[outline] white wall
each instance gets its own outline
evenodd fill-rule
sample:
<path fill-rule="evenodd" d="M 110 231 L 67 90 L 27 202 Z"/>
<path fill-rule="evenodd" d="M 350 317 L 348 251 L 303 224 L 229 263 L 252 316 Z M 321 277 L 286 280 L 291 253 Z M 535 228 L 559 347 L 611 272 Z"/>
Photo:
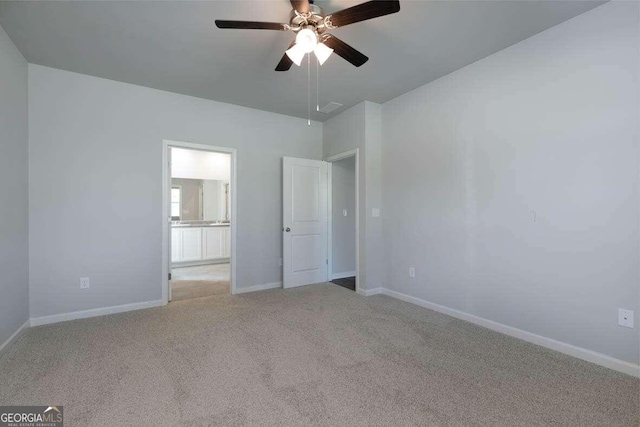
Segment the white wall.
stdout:
<path fill-rule="evenodd" d="M 355 175 L 356 171 L 355 164 L 355 155 L 332 163 L 332 243 L 332 274 L 339 274 L 352 273 L 356 271 L 356 223 L 355 219 L 356 196 Z M 342 214 L 346 208 L 347 215 Z"/>
<path fill-rule="evenodd" d="M 282 209 L 281 158 L 287 156 L 320 159 L 322 155 L 322 125 L 314 122 L 309 128 L 305 120 L 111 81 L 29 64 L 30 196 L 30 270 L 31 316 L 35 317 L 122 304 L 161 299 L 161 265 L 162 141 L 166 139 L 237 148 L 238 184 L 237 262 L 237 288 L 280 281 Z M 79 290 L 79 277 L 91 277 L 91 290 Z"/>
<path fill-rule="evenodd" d="M 639 321 L 634 330 L 617 326 L 617 307 L 632 309 L 640 318 L 639 269 L 639 58 L 638 3 L 613 1 L 387 103 L 383 107 L 383 214 L 387 287 L 403 293 L 633 363 L 639 363 Z M 415 265 L 417 277 L 410 280 L 407 267 Z"/>
<path fill-rule="evenodd" d="M 28 173 L 28 148 L 27 63 L 3 29 L 0 26 L 0 219 L 0 346 L 29 319 L 28 287 L 28 189 L 27 185 Z"/>

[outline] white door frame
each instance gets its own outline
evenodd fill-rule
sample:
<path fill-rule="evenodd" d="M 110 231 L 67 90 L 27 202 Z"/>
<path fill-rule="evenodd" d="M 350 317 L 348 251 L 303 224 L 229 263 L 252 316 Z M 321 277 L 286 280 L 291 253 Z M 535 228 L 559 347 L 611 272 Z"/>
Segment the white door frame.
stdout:
<path fill-rule="evenodd" d="M 169 148 L 173 147 L 230 154 L 230 189 L 231 193 L 230 198 L 231 215 L 230 222 L 230 280 L 231 294 L 236 294 L 236 244 L 237 222 L 237 149 L 232 148 L 178 141 L 167 140 L 163 140 L 162 149 L 162 215 L 162 276 L 161 280 L 162 292 L 162 305 L 168 304 L 169 296 L 169 282 L 168 278 L 170 263 L 169 237 L 171 220 L 170 219 L 169 202 L 171 183 L 171 177 L 169 159 Z"/>
<path fill-rule="evenodd" d="M 351 150 L 327 157 L 324 160 L 329 163 L 328 188 L 328 256 L 329 264 L 328 273 L 330 282 L 333 274 L 332 243 L 332 229 L 333 225 L 332 216 L 332 167 L 331 163 L 340 160 L 351 157 L 355 157 L 355 194 L 356 248 L 356 292 L 361 294 L 360 283 L 360 206 L 360 201 L 359 180 L 360 182 L 359 169 L 360 165 L 359 158 L 359 147 Z"/>

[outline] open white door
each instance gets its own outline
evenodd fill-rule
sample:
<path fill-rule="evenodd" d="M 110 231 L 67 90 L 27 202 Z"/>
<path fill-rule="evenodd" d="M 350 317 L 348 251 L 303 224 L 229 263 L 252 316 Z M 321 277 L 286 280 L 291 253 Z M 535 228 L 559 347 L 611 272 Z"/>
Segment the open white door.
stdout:
<path fill-rule="evenodd" d="M 327 181 L 328 163 L 321 161 L 284 157 L 283 163 L 283 287 L 287 288 L 317 283 L 326 282 L 328 278 L 328 207 L 327 196 L 328 192 Z"/>
<path fill-rule="evenodd" d="M 172 288 L 171 284 L 172 262 L 174 248 L 178 243 L 174 237 L 171 226 L 167 225 L 169 231 L 167 234 L 169 240 L 168 247 L 168 257 L 167 261 L 168 265 L 168 302 L 172 301 Z M 166 167 L 167 174 L 166 175 L 166 183 L 169 193 L 167 209 L 168 215 L 167 221 L 170 225 L 172 221 L 171 215 L 172 213 L 172 207 L 173 195 L 171 183 L 172 182 L 171 175 L 171 169 L 172 151 L 171 147 L 166 147 L 168 161 Z"/>

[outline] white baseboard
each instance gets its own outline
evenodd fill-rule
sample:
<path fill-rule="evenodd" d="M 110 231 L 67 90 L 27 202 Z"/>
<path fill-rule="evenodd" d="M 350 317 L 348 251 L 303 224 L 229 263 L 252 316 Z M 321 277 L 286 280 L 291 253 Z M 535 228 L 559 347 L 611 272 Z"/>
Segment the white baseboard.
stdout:
<path fill-rule="evenodd" d="M 372 289 L 369 290 L 357 288 L 357 293 L 364 296 L 370 296 L 379 294 L 383 293 L 383 288 L 380 287 Z"/>
<path fill-rule="evenodd" d="M 381 293 L 388 296 L 423 307 L 493 330 L 532 343 L 605 367 L 637 377 L 640 377 L 640 365 L 635 364 L 618 359 L 596 352 L 569 344 L 545 337 L 529 332 L 457 310 L 401 293 L 384 288 L 381 288 Z"/>
<path fill-rule="evenodd" d="M 0 345 L 0 353 L 5 350 L 19 338 L 26 330 L 30 325 L 31 324 L 30 320 L 27 320 L 24 324 L 15 331 L 5 342 Z"/>
<path fill-rule="evenodd" d="M 355 277 L 356 276 L 356 272 L 354 271 L 348 271 L 350 272 L 333 273 L 331 276 L 331 280 L 340 279 L 351 277 Z"/>
<path fill-rule="evenodd" d="M 81 311 L 72 312 L 34 318 L 31 319 L 31 326 L 37 326 L 73 320 L 93 317 L 132 311 L 142 309 L 156 307 L 163 305 L 161 300 L 154 300 L 154 301 L 126 304 L 117 306 L 105 307 Z"/>
<path fill-rule="evenodd" d="M 250 286 L 248 287 L 236 288 L 236 290 L 235 294 L 239 294 L 252 292 L 265 290 L 278 288 L 282 288 L 282 282 L 272 282 L 274 283 L 269 283 L 257 285 Z"/>

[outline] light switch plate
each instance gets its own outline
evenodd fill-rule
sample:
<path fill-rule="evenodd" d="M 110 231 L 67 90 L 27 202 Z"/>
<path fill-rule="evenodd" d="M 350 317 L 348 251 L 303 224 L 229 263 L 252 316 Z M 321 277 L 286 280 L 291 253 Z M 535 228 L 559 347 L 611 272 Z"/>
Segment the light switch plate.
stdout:
<path fill-rule="evenodd" d="M 410 278 L 414 278 L 416 277 L 415 272 L 415 268 L 413 267 L 409 267 L 409 276 Z"/>
<path fill-rule="evenodd" d="M 343 216 L 345 216 L 346 218 L 347 214 L 347 209 L 343 209 Z"/>
<path fill-rule="evenodd" d="M 84 278 L 80 278 L 80 289 L 89 289 L 90 287 L 90 281 L 89 277 L 82 277 Z"/>
<path fill-rule="evenodd" d="M 620 308 L 618 310 L 618 325 L 630 328 L 634 328 L 634 311 Z"/>
<path fill-rule="evenodd" d="M 380 217 L 380 210 L 377 208 L 372 208 L 372 217 Z"/>

